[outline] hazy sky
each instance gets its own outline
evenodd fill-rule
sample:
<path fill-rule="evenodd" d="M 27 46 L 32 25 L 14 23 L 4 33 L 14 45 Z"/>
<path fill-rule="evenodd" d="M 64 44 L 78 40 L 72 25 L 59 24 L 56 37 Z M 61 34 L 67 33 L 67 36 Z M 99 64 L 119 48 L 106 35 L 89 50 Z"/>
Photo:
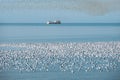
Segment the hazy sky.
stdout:
<path fill-rule="evenodd" d="M 116 23 L 120 22 L 120 0 L 0 0 L 0 21 L 1 23 L 6 22 L 25 22 L 42 23 L 47 21 L 48 20 L 58 20 L 58 19 L 62 21 L 63 22 L 68 22 L 66 23 L 73 22 L 93 22 L 118 22 Z"/>

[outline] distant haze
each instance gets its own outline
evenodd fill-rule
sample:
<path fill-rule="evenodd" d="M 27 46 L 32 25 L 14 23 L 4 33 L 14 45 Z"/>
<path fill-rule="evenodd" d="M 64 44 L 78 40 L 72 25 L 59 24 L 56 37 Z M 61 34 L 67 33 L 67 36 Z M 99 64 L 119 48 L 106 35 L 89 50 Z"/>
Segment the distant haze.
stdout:
<path fill-rule="evenodd" d="M 11 11 L 9 12 L 13 11 L 24 10 L 45 11 L 45 10 L 48 11 L 50 10 L 51 12 L 51 16 L 53 12 L 54 13 L 55 13 L 54 10 L 60 11 L 64 11 L 62 12 L 67 11 L 71 11 L 75 13 L 84 13 L 87 15 L 92 16 L 104 16 L 111 13 L 116 13 L 120 12 L 120 0 L 0 0 L 0 11 L 6 12 L 7 11 Z M 66 15 L 64 12 L 63 16 L 60 17 L 60 19 L 68 14 L 67 12 L 66 13 Z M 47 15 L 49 14 L 45 14 L 43 15 Z M 41 15 L 43 16 L 42 12 Z M 58 15 L 60 14 L 55 14 Z M 0 12 L 1 13 L 0 16 L 2 13 Z M 73 14 L 75 15 L 77 14 Z M 70 15 L 69 17 L 71 17 Z M 119 14 L 120 16 L 120 13 Z"/>
<path fill-rule="evenodd" d="M 10 10 L 17 9 L 66 9 L 75 10 L 82 11 L 95 15 L 102 15 L 108 13 L 112 11 L 119 10 L 120 12 L 120 0 L 103 0 L 105 1 L 101 0 L 16 0 L 18 1 L 14 0 L 0 0 L 1 4 L 0 5 L 0 9 L 6 9 Z"/>

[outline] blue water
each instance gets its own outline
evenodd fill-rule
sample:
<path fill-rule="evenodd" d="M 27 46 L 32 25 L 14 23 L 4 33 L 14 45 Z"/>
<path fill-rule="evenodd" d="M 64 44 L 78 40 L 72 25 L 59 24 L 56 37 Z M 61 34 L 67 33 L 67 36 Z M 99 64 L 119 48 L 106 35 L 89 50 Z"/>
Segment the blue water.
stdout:
<path fill-rule="evenodd" d="M 49 25 L 45 23 L 0 23 L 0 26 L 12 26 L 10 25 L 15 26 L 69 26 L 67 27 L 74 26 L 80 26 L 78 27 L 83 26 L 120 26 L 120 23 L 69 23 L 55 24 L 51 24 Z"/>
<path fill-rule="evenodd" d="M 115 42 L 120 41 L 120 23 L 78 23 L 67 23 L 54 25 L 54 24 L 49 25 L 41 23 L 0 23 L 0 43 L 2 44 L 17 43 L 21 44 L 22 43 L 28 43 L 28 45 L 32 43 L 35 44 L 33 43 L 49 42 L 49 43 L 64 42 L 68 43 L 69 42 L 111 42 Z M 32 71 L 28 72 L 14 71 L 9 70 L 1 71 L 3 69 L 3 65 L 1 68 L 0 66 L 0 80 L 120 80 L 120 69 L 118 66 L 117 70 L 113 71 L 102 71 L 104 72 L 94 71 L 87 72 L 83 71 L 77 72 L 72 73 L 68 71 L 63 72 L 59 71 Z M 1 47 L 0 50 L 0 61 L 2 64 L 2 60 L 6 63 L 7 63 L 7 59 L 10 64 L 9 58 L 10 60 L 14 60 L 15 59 L 11 59 L 11 56 L 14 53 L 10 53 L 11 55 L 8 54 L 6 50 L 11 51 L 16 52 L 20 50 L 22 54 L 22 50 L 25 51 L 23 48 L 17 49 L 16 48 L 16 47 L 9 46 L 7 47 Z M 115 46 L 117 47 L 112 49 L 118 49 L 119 51 L 119 46 Z M 116 62 L 115 62 L 115 65 L 118 65 L 120 63 Z M 119 59 L 120 56 L 118 55 L 115 56 Z M 33 51 L 38 49 L 40 49 L 35 47 L 35 48 Z M 113 59 L 113 64 L 114 62 L 114 61 L 117 59 Z M 1 57 L 3 56 L 5 59 L 5 60 Z M 17 65 L 11 65 L 14 67 Z M 30 62 L 35 60 L 33 59 L 34 60 L 30 60 Z M 19 59 L 18 57 L 18 61 L 19 63 Z M 107 59 L 108 61 L 109 63 L 109 59 Z M 87 57 L 83 57 L 86 58 L 87 60 Z M 32 51 L 32 50 L 33 49 L 29 50 Z M 32 63 L 27 63 L 30 64 Z"/>
<path fill-rule="evenodd" d="M 74 73 L 74 74 L 67 72 L 35 72 L 31 73 L 33 72 L 29 73 L 25 72 L 26 73 L 16 73 L 18 72 L 10 73 L 12 72 L 7 73 L 3 72 L 4 73 L 0 73 L 0 76 L 1 80 L 120 80 L 120 77 L 119 72 L 100 72 L 102 73 L 98 72 L 94 73 L 95 72 L 86 72 L 88 73 L 84 72 Z"/>
<path fill-rule="evenodd" d="M 120 23 L 85 23 L 70 23 L 56 24 L 58 25 L 53 24 L 49 25 L 41 23 L 42 24 L 34 23 L 2 23 L 0 25 L 0 42 L 9 42 L 7 41 L 14 42 L 42 42 L 47 41 L 54 42 L 59 41 L 63 42 L 77 41 L 85 42 L 94 41 L 119 41 L 120 39 Z"/>

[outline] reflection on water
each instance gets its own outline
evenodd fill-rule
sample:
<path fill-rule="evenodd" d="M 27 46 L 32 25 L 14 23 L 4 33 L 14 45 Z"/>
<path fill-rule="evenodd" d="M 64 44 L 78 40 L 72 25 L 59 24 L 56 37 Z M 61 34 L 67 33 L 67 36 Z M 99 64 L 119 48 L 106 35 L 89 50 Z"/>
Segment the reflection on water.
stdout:
<path fill-rule="evenodd" d="M 76 26 L 78 27 L 72 26 L 68 27 L 64 26 L 29 26 L 31 27 L 23 26 L 12 26 L 6 25 L 8 26 L 0 26 L 0 80 L 119 80 L 120 78 L 120 46 L 120 27 L 118 26 L 106 26 L 102 27 L 98 26 Z"/>
<path fill-rule="evenodd" d="M 120 60 L 120 42 L 91 42 L 81 43 L 77 42 L 61 43 L 63 42 L 55 43 L 50 43 L 44 42 L 46 43 L 8 43 L 0 44 L 0 63 L 1 61 L 0 67 L 1 72 L 4 71 L 8 71 L 10 70 L 23 72 L 23 71 L 27 72 L 42 71 L 67 71 L 72 73 L 81 71 L 85 72 L 89 72 L 93 71 L 102 72 L 120 71 L 120 64 L 119 66 Z"/>

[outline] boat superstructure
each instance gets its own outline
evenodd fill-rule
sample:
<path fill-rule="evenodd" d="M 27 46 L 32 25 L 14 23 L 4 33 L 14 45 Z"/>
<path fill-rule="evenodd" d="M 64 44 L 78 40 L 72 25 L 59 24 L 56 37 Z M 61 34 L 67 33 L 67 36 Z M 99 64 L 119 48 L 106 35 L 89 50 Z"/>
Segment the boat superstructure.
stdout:
<path fill-rule="evenodd" d="M 46 25 L 47 24 L 61 24 L 61 21 L 60 20 L 56 20 L 54 21 L 47 21 Z"/>

